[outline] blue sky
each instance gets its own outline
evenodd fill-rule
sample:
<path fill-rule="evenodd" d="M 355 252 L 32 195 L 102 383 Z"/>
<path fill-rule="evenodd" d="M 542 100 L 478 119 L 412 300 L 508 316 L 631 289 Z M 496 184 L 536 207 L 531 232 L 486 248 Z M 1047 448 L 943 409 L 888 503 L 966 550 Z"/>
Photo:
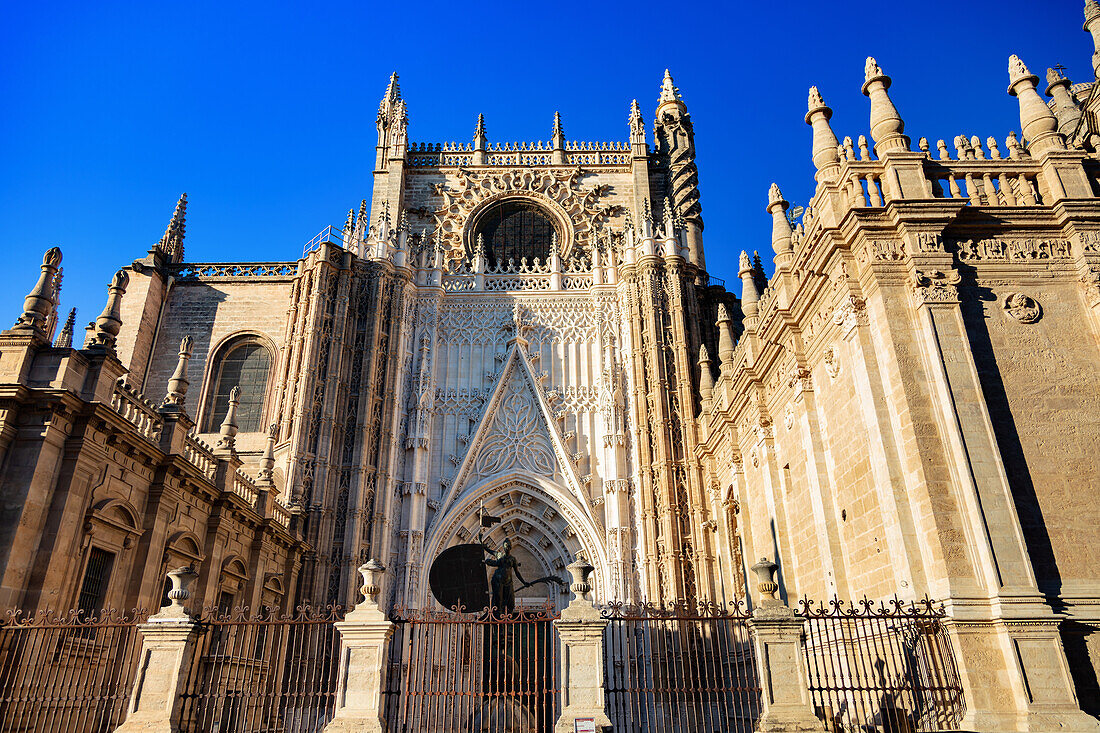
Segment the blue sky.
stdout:
<path fill-rule="evenodd" d="M 837 136 L 867 133 L 868 102 L 860 93 L 865 56 L 873 54 L 893 81 L 891 93 L 912 138 L 951 139 L 958 134 L 1003 137 L 1019 127 L 1017 102 L 1007 94 L 1007 56 L 1016 52 L 1041 78 L 1047 66 L 1061 62 L 1074 82 L 1091 79 L 1091 39 L 1081 30 L 1083 0 L 879 3 L 422 3 L 332 2 L 324 4 L 196 2 L 186 3 L 8 3 L 0 38 L 0 93 L 6 104 L 0 119 L 0 236 L 6 263 L 0 274 L 0 328 L 13 322 L 37 274 L 42 252 L 55 243 L 64 249 L 63 311 L 78 306 L 78 328 L 102 309 L 111 272 L 144 254 L 161 235 L 181 191 L 189 194 L 186 252 L 188 261 L 295 260 L 311 237 L 370 193 L 375 139 L 374 117 L 389 74 L 396 69 L 409 107 L 411 141 L 470 140 L 477 113 L 484 112 L 490 141 L 548 139 L 555 109 L 562 113 L 567 139 L 626 140 L 630 99 L 637 97 L 650 125 L 664 68 L 670 67 L 695 122 L 708 269 L 734 288 L 737 252 L 758 249 L 770 263 L 770 220 L 764 211 L 769 183 L 777 181 L 790 201 L 804 204 L 813 191 L 809 128 L 803 123 L 808 85 L 817 84 L 833 110 Z"/>

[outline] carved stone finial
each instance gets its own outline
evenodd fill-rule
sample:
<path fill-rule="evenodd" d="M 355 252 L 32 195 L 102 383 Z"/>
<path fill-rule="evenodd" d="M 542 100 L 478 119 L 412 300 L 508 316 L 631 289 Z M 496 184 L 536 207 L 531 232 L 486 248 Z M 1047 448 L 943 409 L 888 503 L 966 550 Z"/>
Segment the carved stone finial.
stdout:
<path fill-rule="evenodd" d="M 129 281 L 129 274 L 124 270 L 119 270 L 114 275 L 111 283 L 108 287 L 108 299 L 103 311 L 94 323 L 94 344 L 113 351 L 122 324 L 121 317 L 121 301 Z"/>
<path fill-rule="evenodd" d="M 1083 30 L 1090 33 L 1092 37 L 1094 45 L 1094 53 L 1092 57 L 1092 63 L 1094 70 L 1094 76 L 1100 79 L 1100 5 L 1094 0 L 1086 0 L 1084 7 L 1084 21 Z"/>
<path fill-rule="evenodd" d="M 236 421 L 237 411 L 240 400 L 240 386 L 234 386 L 231 390 L 229 395 L 227 412 L 220 426 L 219 437 L 215 447 L 219 452 L 235 454 L 235 439 L 238 432 L 238 426 Z"/>
<path fill-rule="evenodd" d="M 874 57 L 868 56 L 865 63 L 865 83 L 877 77 L 885 76 Z"/>
<path fill-rule="evenodd" d="M 705 411 L 709 411 L 709 407 L 712 403 L 714 386 L 714 378 L 711 369 L 711 361 L 705 342 L 700 345 L 698 364 L 700 369 L 700 395 L 704 405 Z"/>
<path fill-rule="evenodd" d="M 883 72 L 873 57 L 868 57 L 865 66 L 865 81 L 861 92 L 871 100 L 870 119 L 871 135 L 875 142 L 875 148 L 878 155 L 891 150 L 909 150 L 909 139 L 903 134 L 904 123 L 888 94 L 891 81 Z"/>
<path fill-rule="evenodd" d="M 555 140 L 555 145 L 557 145 L 557 139 L 565 137 L 561 120 L 560 112 L 555 111 L 552 131 L 552 135 Z"/>
<path fill-rule="evenodd" d="M 183 408 L 189 383 L 187 376 L 188 363 L 193 351 L 194 339 L 188 334 L 181 339 L 178 355 L 178 360 L 176 368 L 169 380 L 167 392 L 162 404 L 163 407 Z"/>
<path fill-rule="evenodd" d="M 777 268 L 782 268 L 788 263 L 793 255 L 792 230 L 786 214 L 789 204 L 783 197 L 782 193 L 777 184 L 772 183 L 769 192 L 769 198 L 767 208 L 773 219 L 772 234 L 772 243 Z"/>
<path fill-rule="evenodd" d="M 74 306 L 70 311 L 68 316 L 60 332 L 54 345 L 57 348 L 72 348 L 72 339 L 75 326 L 76 309 Z"/>
<path fill-rule="evenodd" d="M 812 157 L 816 170 L 815 179 L 820 182 L 834 178 L 839 171 L 839 156 L 837 152 L 839 142 L 832 130 L 829 121 L 833 112 L 825 103 L 817 87 L 812 85 L 808 93 L 808 111 L 804 119 L 812 128 Z"/>
<path fill-rule="evenodd" d="M 1038 77 L 1030 73 L 1027 67 L 1015 54 L 1009 57 L 1008 69 L 1010 81 L 1008 93 L 1018 98 L 1023 136 L 1029 141 L 1030 152 L 1034 155 L 1041 154 L 1049 150 L 1064 148 L 1064 141 L 1057 131 L 1058 125 L 1057 119 L 1045 102 L 1040 97 L 1036 88 Z"/>
<path fill-rule="evenodd" d="M 275 462 L 274 457 L 274 447 L 277 440 L 279 427 L 277 422 L 272 422 L 268 428 L 264 452 L 261 457 L 259 464 L 259 470 L 257 474 L 257 485 L 272 490 L 275 486 L 273 478 L 273 474 Z"/>
<path fill-rule="evenodd" d="M 401 97 L 398 74 L 394 71 L 390 76 L 386 90 L 380 103 L 378 116 L 380 120 L 388 119 L 393 110 L 396 103 Z"/>
<path fill-rule="evenodd" d="M 25 298 L 23 315 L 18 318 L 15 324 L 16 328 L 30 328 L 45 334 L 46 327 L 51 311 L 55 304 L 54 291 L 55 277 L 63 257 L 60 248 L 52 247 L 44 253 L 39 278 L 35 285 Z"/>
<path fill-rule="evenodd" d="M 1009 56 L 1008 69 L 1010 79 L 1010 83 L 1014 83 L 1026 77 L 1033 76 L 1022 60 L 1017 55 L 1013 54 Z"/>
<path fill-rule="evenodd" d="M 720 363 L 724 371 L 727 366 L 732 365 L 732 359 L 735 347 L 732 320 L 725 302 L 719 302 L 717 309 L 717 323 L 719 335 L 718 354 Z"/>
<path fill-rule="evenodd" d="M 769 208 L 776 203 L 781 203 L 786 208 L 782 193 L 777 184 L 773 182 L 769 189 Z"/>

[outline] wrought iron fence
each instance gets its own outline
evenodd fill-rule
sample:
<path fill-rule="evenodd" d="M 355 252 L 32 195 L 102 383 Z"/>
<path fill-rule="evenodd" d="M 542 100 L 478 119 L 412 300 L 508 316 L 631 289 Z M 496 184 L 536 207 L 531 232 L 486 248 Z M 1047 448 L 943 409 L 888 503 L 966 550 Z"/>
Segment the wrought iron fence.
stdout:
<path fill-rule="evenodd" d="M 191 664 L 185 671 L 182 694 L 181 729 L 185 733 L 238 733 L 264 731 L 275 733 L 311 733 L 321 731 L 334 713 L 340 640 L 333 622 L 343 619 L 343 608 L 331 606 L 322 608 L 302 606 L 292 616 L 263 610 L 252 615 L 246 607 L 227 612 L 205 611 Z"/>
<path fill-rule="evenodd" d="M 890 732 L 956 730 L 964 712 L 963 694 L 950 639 L 943 623 L 946 611 L 929 600 L 906 604 L 896 598 L 888 602 L 846 603 L 837 599 L 825 604 L 802 601 L 799 612 L 805 622 L 806 642 L 805 650 L 809 681 L 809 688 L 816 712 L 828 731 Z"/>
<path fill-rule="evenodd" d="M 609 715 L 615 730 L 627 733 L 645 733 L 753 731 L 759 713 L 760 687 L 748 622 L 751 616 L 739 606 L 673 604 L 669 606 L 612 604 L 601 613 L 609 621 L 605 634 L 605 686 Z"/>
<path fill-rule="evenodd" d="M 550 733 L 560 712 L 560 683 L 558 678 L 560 643 L 550 609 L 518 610 L 513 614 L 439 612 L 423 609 L 395 612 L 396 629 L 391 656 L 391 679 L 386 696 L 384 713 L 390 733 L 461 733 L 486 730 Z"/>
<path fill-rule="evenodd" d="M 136 626 L 148 615 L 139 611 L 124 613 L 109 609 L 92 618 L 75 610 L 61 617 L 47 613 L 26 615 L 14 610 L 0 623 L 0 731 L 28 733 L 104 733 L 117 727 L 124 718 L 142 640 Z"/>

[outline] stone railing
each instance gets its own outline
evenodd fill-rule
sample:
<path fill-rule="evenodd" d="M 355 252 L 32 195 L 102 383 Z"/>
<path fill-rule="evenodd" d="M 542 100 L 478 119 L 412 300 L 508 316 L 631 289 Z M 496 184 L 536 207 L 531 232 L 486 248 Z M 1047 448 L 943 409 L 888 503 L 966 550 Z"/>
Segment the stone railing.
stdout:
<path fill-rule="evenodd" d="M 279 499 L 272 499 L 272 516 L 275 522 L 279 524 L 285 528 L 289 527 L 291 519 L 291 515 L 287 507 Z"/>
<path fill-rule="evenodd" d="M 245 500 L 249 506 L 255 507 L 258 495 L 258 489 L 254 480 L 249 476 L 245 474 L 238 468 L 233 475 L 230 487 L 232 493 Z"/>
<path fill-rule="evenodd" d="M 297 263 L 285 262 L 276 262 L 272 263 L 186 263 L 173 268 L 173 273 L 178 280 L 190 280 L 211 281 L 245 279 L 252 280 L 286 280 L 294 277 L 297 271 Z"/>
<path fill-rule="evenodd" d="M 192 434 L 188 434 L 184 439 L 183 452 L 184 458 L 195 467 L 209 480 L 213 480 L 217 464 L 211 447 Z"/>
<path fill-rule="evenodd" d="M 163 423 L 155 405 L 120 379 L 115 385 L 111 398 L 111 407 L 120 415 L 134 426 L 141 435 L 154 443 L 158 443 L 160 439 Z"/>
<path fill-rule="evenodd" d="M 484 151 L 486 164 L 490 166 L 552 166 L 553 143 L 548 141 L 510 142 L 489 144 Z M 445 143 L 412 143 L 407 149 L 406 164 L 412 167 L 472 166 L 475 151 L 472 143 Z M 631 148 L 628 142 L 598 142 L 568 141 L 563 147 L 565 162 L 569 165 L 629 165 L 631 158 Z"/>

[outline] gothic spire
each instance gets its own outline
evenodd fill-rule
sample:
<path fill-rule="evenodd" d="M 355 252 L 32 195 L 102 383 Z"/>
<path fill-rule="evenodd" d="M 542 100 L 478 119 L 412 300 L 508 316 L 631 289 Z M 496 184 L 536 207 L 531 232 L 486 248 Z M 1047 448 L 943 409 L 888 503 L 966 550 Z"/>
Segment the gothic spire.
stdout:
<path fill-rule="evenodd" d="M 552 132 L 552 146 L 553 150 L 552 159 L 552 164 L 559 165 L 565 164 L 566 160 L 564 151 L 565 143 L 564 132 L 559 111 L 555 111 Z"/>
<path fill-rule="evenodd" d="M 71 309 L 54 345 L 57 348 L 72 348 L 72 337 L 75 326 L 76 308 Z"/>
<path fill-rule="evenodd" d="M 669 70 L 666 68 L 664 73 L 659 100 L 659 106 L 671 102 L 682 103 L 683 101 L 680 91 L 675 85 Z"/>
<path fill-rule="evenodd" d="M 1058 124 L 1058 128 L 1061 133 L 1068 137 L 1073 134 L 1082 115 L 1081 111 L 1071 93 L 1071 81 L 1057 68 L 1048 68 L 1046 76 L 1048 82 L 1045 94 L 1053 100 L 1053 108 Z"/>
<path fill-rule="evenodd" d="M 187 192 L 180 196 L 171 219 L 162 237 L 156 247 L 173 262 L 180 262 L 183 258 L 183 243 L 185 234 L 187 199 Z"/>
<path fill-rule="evenodd" d="M 395 70 L 391 75 L 386 90 L 380 103 L 378 115 L 380 119 L 388 117 L 401 97 L 398 75 Z"/>
<path fill-rule="evenodd" d="M 1100 5 L 1094 0 L 1086 0 L 1084 7 L 1084 22 L 1083 29 L 1091 34 L 1094 45 L 1094 53 L 1092 57 L 1092 63 L 1094 70 L 1094 76 L 1100 79 Z"/>

